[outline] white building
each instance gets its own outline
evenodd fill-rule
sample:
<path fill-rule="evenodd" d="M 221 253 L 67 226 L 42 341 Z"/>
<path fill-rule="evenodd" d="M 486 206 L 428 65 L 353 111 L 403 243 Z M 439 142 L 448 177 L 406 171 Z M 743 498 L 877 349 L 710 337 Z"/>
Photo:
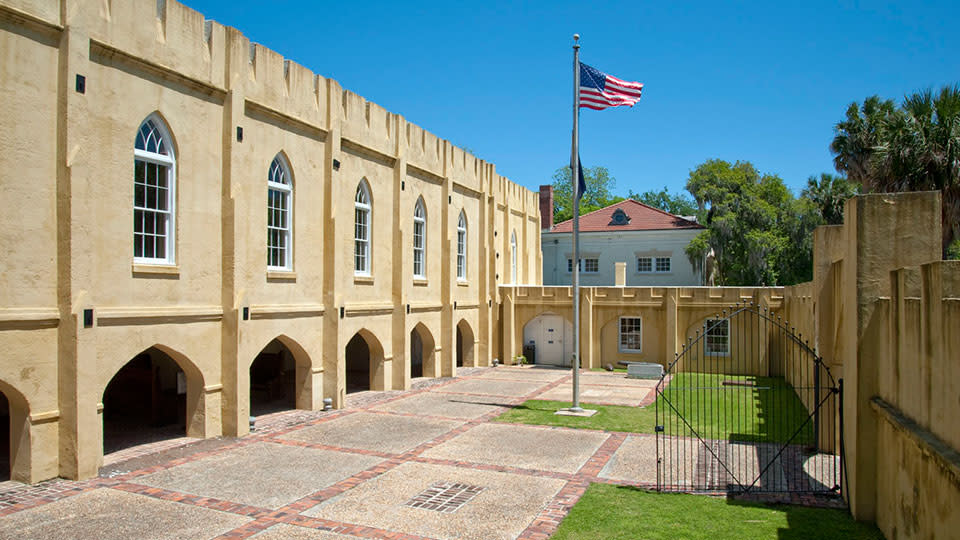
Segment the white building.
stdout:
<path fill-rule="evenodd" d="M 585 286 L 615 286 L 615 266 L 618 261 L 626 263 L 626 286 L 698 286 L 703 284 L 701 267 L 697 269 L 686 256 L 685 249 L 691 240 L 705 229 L 701 224 L 628 199 L 580 217 L 580 285 Z M 543 254 L 543 285 L 571 285 L 573 265 L 572 219 L 552 226 L 552 186 L 541 186 L 541 247 Z"/>

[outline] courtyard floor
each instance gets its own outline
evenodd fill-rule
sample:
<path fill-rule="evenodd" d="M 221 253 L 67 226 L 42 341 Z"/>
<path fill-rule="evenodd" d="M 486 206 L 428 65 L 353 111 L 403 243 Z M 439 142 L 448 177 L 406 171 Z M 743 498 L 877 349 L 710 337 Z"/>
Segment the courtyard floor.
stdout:
<path fill-rule="evenodd" d="M 411 391 L 369 392 L 348 395 L 347 407 L 337 411 L 287 411 L 257 418 L 256 431 L 246 437 L 199 440 L 182 438 L 131 448 L 106 456 L 99 478 L 78 482 L 55 480 L 31 486 L 10 482 L 0 483 L 0 539 L 94 538 L 99 539 L 283 539 L 426 538 L 503 539 L 548 537 L 592 482 L 648 486 L 656 484 L 654 435 L 498 423 L 491 421 L 509 407 L 533 398 L 560 399 L 570 394 L 570 371 L 530 367 L 464 368 L 456 379 L 418 379 Z M 652 402 L 653 383 L 626 379 L 623 373 L 585 373 L 580 384 L 591 402 L 636 405 Z"/>

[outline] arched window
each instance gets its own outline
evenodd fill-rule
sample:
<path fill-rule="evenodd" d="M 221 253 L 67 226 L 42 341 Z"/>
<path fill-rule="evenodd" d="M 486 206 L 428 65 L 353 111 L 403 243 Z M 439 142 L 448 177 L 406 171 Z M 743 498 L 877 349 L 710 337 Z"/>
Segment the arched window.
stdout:
<path fill-rule="evenodd" d="M 414 211 L 413 226 L 413 271 L 414 277 L 421 278 L 425 278 L 425 241 L 426 215 L 422 197 L 417 200 Z"/>
<path fill-rule="evenodd" d="M 461 211 L 458 219 L 457 230 L 457 257 L 456 261 L 457 267 L 457 280 L 467 280 L 467 223 L 464 211 Z"/>
<path fill-rule="evenodd" d="M 268 174 L 267 264 L 268 269 L 279 270 L 292 270 L 292 204 L 293 188 L 289 168 L 283 156 L 278 154 L 271 163 Z"/>
<path fill-rule="evenodd" d="M 357 188 L 355 196 L 355 275 L 370 275 L 370 229 L 372 213 L 372 206 L 368 186 L 365 180 L 361 180 Z"/>
<path fill-rule="evenodd" d="M 516 285 L 518 276 L 517 273 L 517 243 L 516 234 L 514 230 L 511 235 L 510 245 L 511 249 L 511 283 Z"/>
<path fill-rule="evenodd" d="M 175 260 L 175 161 L 172 142 L 168 131 L 158 116 L 152 115 L 142 123 L 136 136 L 134 152 L 135 163 L 134 172 L 134 262 L 153 264 L 173 264 Z"/>

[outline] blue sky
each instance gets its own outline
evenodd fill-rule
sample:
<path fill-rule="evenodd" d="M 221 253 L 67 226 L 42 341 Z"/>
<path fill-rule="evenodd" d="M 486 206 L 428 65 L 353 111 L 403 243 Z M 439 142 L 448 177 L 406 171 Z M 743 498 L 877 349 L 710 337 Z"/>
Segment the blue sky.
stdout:
<path fill-rule="evenodd" d="M 580 33 L 582 61 L 608 73 L 645 84 L 644 97 L 636 107 L 581 112 L 581 155 L 585 166 L 605 165 L 616 179 L 615 193 L 667 188 L 682 191 L 690 170 L 709 158 L 752 161 L 761 171 L 778 174 L 798 193 L 810 175 L 833 170 L 828 144 L 848 104 L 874 94 L 896 99 L 915 90 L 960 82 L 960 2 L 882 2 L 727 3 L 623 2 L 437 3 L 207 0 L 185 0 L 189 6 L 322 75 L 337 79 L 343 86 L 497 165 L 497 172 L 531 189 L 550 181 L 554 171 L 568 161 L 572 118 L 572 34 Z"/>

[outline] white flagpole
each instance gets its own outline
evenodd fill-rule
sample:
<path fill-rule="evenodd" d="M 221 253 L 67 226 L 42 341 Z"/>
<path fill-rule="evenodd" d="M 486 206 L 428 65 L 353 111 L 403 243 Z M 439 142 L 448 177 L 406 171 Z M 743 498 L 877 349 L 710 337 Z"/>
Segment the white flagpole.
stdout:
<path fill-rule="evenodd" d="M 572 404 L 570 411 L 576 413 L 584 412 L 579 403 L 580 331 L 579 254 L 579 200 L 581 195 L 579 191 L 579 131 L 578 127 L 579 115 L 579 95 L 580 89 L 579 34 L 574 34 L 574 64 L 574 93 L 572 145 L 573 149 L 571 161 L 571 176 L 573 184 L 573 252 L 572 286 L 573 298 L 573 345 L 572 368 L 573 372 L 572 389 Z"/>

